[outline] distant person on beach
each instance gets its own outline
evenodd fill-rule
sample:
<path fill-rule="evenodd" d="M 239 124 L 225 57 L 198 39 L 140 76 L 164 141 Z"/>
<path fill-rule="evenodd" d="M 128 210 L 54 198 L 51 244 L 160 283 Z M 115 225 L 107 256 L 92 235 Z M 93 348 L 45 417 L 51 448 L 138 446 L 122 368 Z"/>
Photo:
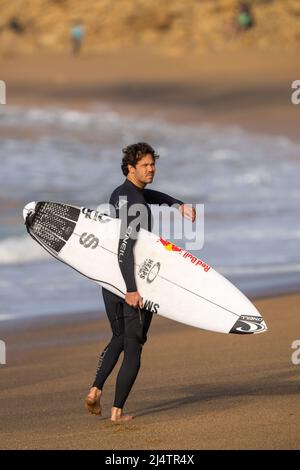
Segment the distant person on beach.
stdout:
<path fill-rule="evenodd" d="M 78 55 L 81 51 L 82 43 L 85 33 L 84 28 L 80 21 L 76 21 L 73 25 L 71 29 L 71 35 L 72 51 L 74 55 Z"/>
<path fill-rule="evenodd" d="M 126 422 L 132 419 L 132 416 L 123 414 L 123 408 L 138 374 L 142 349 L 147 339 L 147 335 L 152 319 L 153 311 L 143 308 L 143 299 L 138 291 L 134 271 L 134 257 L 133 250 L 137 235 L 141 227 L 151 232 L 152 220 L 149 204 L 166 204 L 170 206 L 179 203 L 179 210 L 182 216 L 194 221 L 196 216 L 195 209 L 179 200 L 163 193 L 144 188 L 153 181 L 156 169 L 156 161 L 159 157 L 151 146 L 146 143 L 137 143 L 124 148 L 121 166 L 125 181 L 112 192 L 109 203 L 116 209 L 116 217 L 121 219 L 120 235 L 118 249 L 118 262 L 126 287 L 125 299 L 102 287 L 102 292 L 106 311 L 112 331 L 112 339 L 104 349 L 100 356 L 95 379 L 86 399 L 86 406 L 90 413 L 97 415 L 101 415 L 100 399 L 102 394 L 104 383 L 114 368 L 122 352 L 124 353 L 123 360 L 117 377 L 114 402 L 111 412 L 111 421 L 118 423 Z"/>
<path fill-rule="evenodd" d="M 247 2 L 240 1 L 238 5 L 237 14 L 235 20 L 236 31 L 244 31 L 249 29 L 253 27 L 254 25 L 254 19 L 251 7 Z"/>
<path fill-rule="evenodd" d="M 12 17 L 7 24 L 7 28 L 11 30 L 12 31 L 17 34 L 21 34 L 24 33 L 24 28 L 17 18 L 16 17 Z"/>

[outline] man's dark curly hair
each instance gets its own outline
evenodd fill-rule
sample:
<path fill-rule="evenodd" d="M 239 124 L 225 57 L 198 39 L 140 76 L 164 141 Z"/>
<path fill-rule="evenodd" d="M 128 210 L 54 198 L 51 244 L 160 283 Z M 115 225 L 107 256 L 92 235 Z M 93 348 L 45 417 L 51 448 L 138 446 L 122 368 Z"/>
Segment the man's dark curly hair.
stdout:
<path fill-rule="evenodd" d="M 138 161 L 143 157 L 148 154 L 152 155 L 153 159 L 155 160 L 159 158 L 159 155 L 155 153 L 155 151 L 150 145 L 146 143 L 141 142 L 134 144 L 128 146 L 122 150 L 123 154 L 122 162 L 121 166 L 123 174 L 127 176 L 129 171 L 128 168 L 128 163 L 134 167 L 135 167 Z"/>

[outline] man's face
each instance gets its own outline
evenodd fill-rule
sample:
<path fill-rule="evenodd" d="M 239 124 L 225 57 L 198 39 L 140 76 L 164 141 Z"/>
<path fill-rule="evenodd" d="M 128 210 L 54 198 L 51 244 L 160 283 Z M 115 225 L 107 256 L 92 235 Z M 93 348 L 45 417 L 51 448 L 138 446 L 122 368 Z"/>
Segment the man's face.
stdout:
<path fill-rule="evenodd" d="M 138 183 L 148 184 L 152 183 L 154 176 L 156 168 L 155 167 L 155 161 L 152 155 L 148 154 L 144 156 L 137 162 L 137 163 L 135 168 L 130 165 L 129 166 L 129 170 L 131 174 L 135 179 Z"/>

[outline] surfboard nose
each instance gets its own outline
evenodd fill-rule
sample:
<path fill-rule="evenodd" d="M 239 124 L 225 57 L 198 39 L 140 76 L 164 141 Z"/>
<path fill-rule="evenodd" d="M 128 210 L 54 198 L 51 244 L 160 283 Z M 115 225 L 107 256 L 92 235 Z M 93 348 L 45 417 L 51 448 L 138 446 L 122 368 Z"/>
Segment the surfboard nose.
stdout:
<path fill-rule="evenodd" d="M 33 214 L 35 210 L 36 204 L 36 202 L 29 202 L 23 209 L 23 218 L 25 222 L 26 220 L 28 215 Z"/>

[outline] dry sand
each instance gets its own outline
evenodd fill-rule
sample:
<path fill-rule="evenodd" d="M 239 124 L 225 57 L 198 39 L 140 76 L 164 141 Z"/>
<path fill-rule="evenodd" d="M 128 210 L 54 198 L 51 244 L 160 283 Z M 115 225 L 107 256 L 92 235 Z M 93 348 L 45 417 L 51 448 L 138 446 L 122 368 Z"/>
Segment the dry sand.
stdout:
<path fill-rule="evenodd" d="M 148 342 L 144 347 L 141 371 L 127 403 L 126 410 L 136 416 L 130 424 L 117 426 L 110 423 L 109 416 L 114 394 L 115 371 L 107 381 L 103 397 L 103 418 L 88 415 L 84 407 L 84 398 L 94 376 L 99 353 L 105 345 L 110 335 L 106 321 L 85 320 L 84 316 L 68 318 L 68 322 L 7 330 L 1 333 L 8 350 L 7 365 L 0 366 L 1 382 L 0 440 L 2 449 L 238 449 L 296 449 L 300 447 L 300 405 L 299 382 L 300 365 L 293 365 L 291 361 L 293 340 L 300 339 L 299 314 L 300 294 L 259 300 L 255 302 L 270 327 L 267 333 L 253 336 L 225 335 L 203 331 L 155 316 Z"/>

